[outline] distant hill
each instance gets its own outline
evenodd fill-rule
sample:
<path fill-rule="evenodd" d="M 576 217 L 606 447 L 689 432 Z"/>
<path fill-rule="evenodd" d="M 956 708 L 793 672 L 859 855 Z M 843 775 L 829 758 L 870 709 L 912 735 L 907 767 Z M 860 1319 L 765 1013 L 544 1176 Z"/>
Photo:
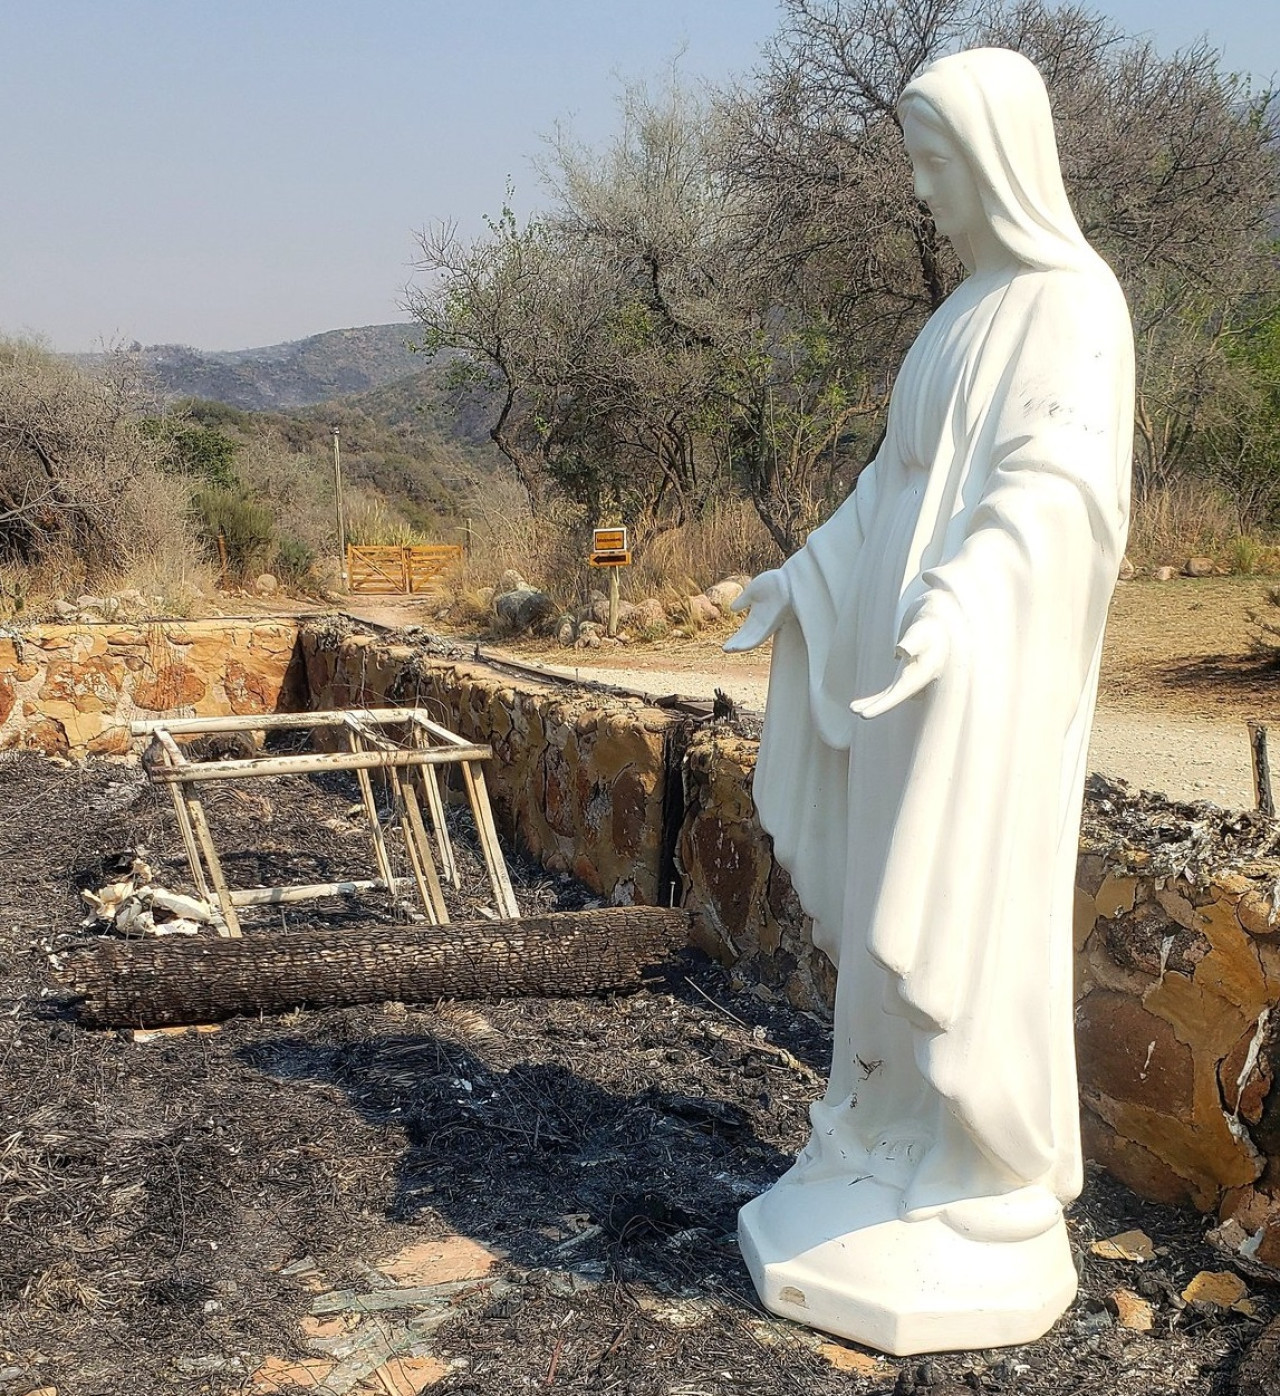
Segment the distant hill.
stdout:
<path fill-rule="evenodd" d="M 249 411 L 294 410 L 363 393 L 422 372 L 425 361 L 408 348 L 416 327 L 410 322 L 327 331 L 298 341 L 233 351 L 208 352 L 181 345 L 151 345 L 135 350 L 167 398 L 195 398 L 219 402 Z M 78 355 L 77 361 L 89 368 L 101 359 L 101 355 Z"/>

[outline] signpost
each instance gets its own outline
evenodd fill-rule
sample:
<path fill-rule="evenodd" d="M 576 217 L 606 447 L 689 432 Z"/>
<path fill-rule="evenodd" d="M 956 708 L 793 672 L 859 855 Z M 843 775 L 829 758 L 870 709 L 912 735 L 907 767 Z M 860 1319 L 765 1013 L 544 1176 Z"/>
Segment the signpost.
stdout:
<path fill-rule="evenodd" d="M 616 636 L 618 625 L 619 599 L 619 568 L 631 565 L 631 553 L 628 546 L 627 530 L 622 527 L 596 528 L 593 533 L 592 551 L 589 562 L 592 567 L 609 569 L 609 607 L 608 634 L 611 638 Z"/>

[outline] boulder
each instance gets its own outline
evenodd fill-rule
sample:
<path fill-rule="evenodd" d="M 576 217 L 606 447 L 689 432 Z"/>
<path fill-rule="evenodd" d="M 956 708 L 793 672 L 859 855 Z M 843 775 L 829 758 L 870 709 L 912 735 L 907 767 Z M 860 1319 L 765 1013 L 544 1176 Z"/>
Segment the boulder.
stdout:
<path fill-rule="evenodd" d="M 704 593 L 700 593 L 687 599 L 688 609 L 690 617 L 696 626 L 700 626 L 718 623 L 722 618 L 720 609 Z"/>
<path fill-rule="evenodd" d="M 278 579 L 272 574 L 264 572 L 256 577 L 254 584 L 254 592 L 261 597 L 270 597 L 275 595 L 278 590 Z"/>
<path fill-rule="evenodd" d="M 628 619 L 628 624 L 632 631 L 647 637 L 655 638 L 666 633 L 669 628 L 669 621 L 664 607 L 659 599 L 650 597 L 642 601 L 635 606 Z"/>
<path fill-rule="evenodd" d="M 579 624 L 574 648 L 600 648 L 602 632 L 599 625 L 590 621 L 585 621 Z"/>
<path fill-rule="evenodd" d="M 557 615 L 557 608 L 553 600 L 545 593 L 527 586 L 521 589 L 498 594 L 494 599 L 494 609 L 503 627 L 509 631 L 524 632 L 548 621 Z"/>
<path fill-rule="evenodd" d="M 1170 566 L 1161 566 L 1154 569 L 1152 573 L 1154 580 L 1161 582 L 1172 581 L 1177 574 L 1174 568 Z"/>
<path fill-rule="evenodd" d="M 1182 569 L 1183 575 L 1194 578 L 1202 578 L 1214 575 L 1216 568 L 1212 559 L 1204 557 L 1192 557 L 1187 559 Z"/>
<path fill-rule="evenodd" d="M 722 612 L 728 612 L 732 605 L 743 592 L 744 587 L 735 580 L 726 579 L 715 584 L 706 591 L 706 597 Z"/>
<path fill-rule="evenodd" d="M 579 621 L 587 621 L 604 625 L 608 623 L 609 608 L 608 599 L 597 593 L 593 593 L 590 599 L 579 607 L 576 614 Z"/>
<path fill-rule="evenodd" d="M 507 569 L 501 576 L 494 591 L 495 596 L 519 591 L 531 590 L 530 585 L 519 572 L 514 569 Z"/>
<path fill-rule="evenodd" d="M 573 616 L 567 614 L 561 616 L 556 623 L 555 634 L 557 642 L 563 647 L 569 648 L 573 646 L 577 637 L 577 625 Z"/>
<path fill-rule="evenodd" d="M 1136 575 L 1136 569 L 1129 557 L 1125 555 L 1122 561 L 1119 571 L 1118 580 L 1126 582 L 1133 580 Z"/>

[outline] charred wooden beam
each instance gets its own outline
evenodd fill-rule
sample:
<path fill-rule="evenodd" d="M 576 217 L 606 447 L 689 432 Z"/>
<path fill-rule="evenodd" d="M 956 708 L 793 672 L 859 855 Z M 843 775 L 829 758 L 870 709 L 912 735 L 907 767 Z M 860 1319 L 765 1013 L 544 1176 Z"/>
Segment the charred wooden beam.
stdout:
<path fill-rule="evenodd" d="M 80 1022 L 94 1027 L 156 1027 L 216 1021 L 233 1016 L 283 1012 L 300 1007 L 343 1006 L 385 1001 L 422 1002 L 445 998 L 578 995 L 634 989 L 688 940 L 689 912 L 656 908 L 627 907 L 552 914 L 518 920 L 470 922 L 439 926 L 389 926 L 262 933 L 237 940 L 204 938 L 179 942 L 106 942 L 68 956 L 56 966 L 59 980 L 75 997 Z"/>

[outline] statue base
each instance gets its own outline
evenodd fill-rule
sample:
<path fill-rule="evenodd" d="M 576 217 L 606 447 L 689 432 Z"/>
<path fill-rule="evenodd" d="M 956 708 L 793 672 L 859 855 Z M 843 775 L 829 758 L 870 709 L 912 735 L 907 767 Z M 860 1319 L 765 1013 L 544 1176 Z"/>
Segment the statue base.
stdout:
<path fill-rule="evenodd" d="M 763 1305 L 775 1314 L 896 1356 L 1023 1344 L 1041 1337 L 1071 1304 L 1078 1280 L 1062 1215 L 1048 1229 L 1030 1239 L 995 1241 L 967 1238 L 938 1216 L 911 1222 L 901 1219 L 902 1191 L 875 1179 L 828 1178 L 819 1181 L 782 1183 L 743 1206 L 739 1218 L 739 1244 Z"/>

